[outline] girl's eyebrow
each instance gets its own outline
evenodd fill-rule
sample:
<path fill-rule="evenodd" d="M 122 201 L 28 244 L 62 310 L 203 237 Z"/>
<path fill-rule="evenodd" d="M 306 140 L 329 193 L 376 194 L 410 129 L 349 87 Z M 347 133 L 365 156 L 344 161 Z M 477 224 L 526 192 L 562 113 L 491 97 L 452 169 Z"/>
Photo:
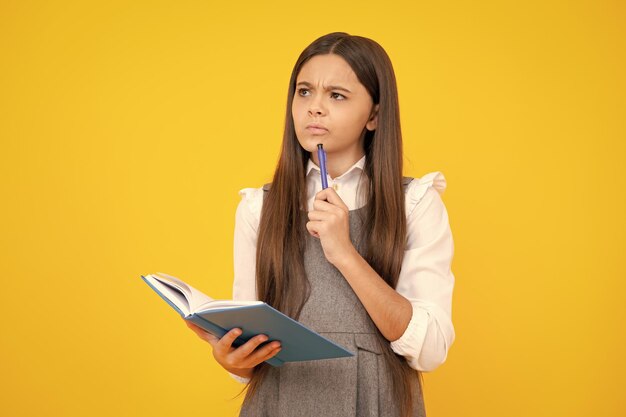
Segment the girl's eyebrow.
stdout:
<path fill-rule="evenodd" d="M 326 89 L 327 91 L 332 90 L 341 90 L 346 92 L 351 93 L 351 91 L 343 87 L 339 86 L 327 86 Z M 310 83 L 306 81 L 299 81 L 296 86 L 303 85 L 304 85 L 310 88 L 313 88 L 313 85 Z"/>

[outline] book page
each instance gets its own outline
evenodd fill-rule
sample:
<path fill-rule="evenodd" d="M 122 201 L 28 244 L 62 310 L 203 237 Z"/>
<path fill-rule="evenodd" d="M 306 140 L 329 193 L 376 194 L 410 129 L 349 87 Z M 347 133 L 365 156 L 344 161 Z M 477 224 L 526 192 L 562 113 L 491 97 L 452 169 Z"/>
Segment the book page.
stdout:
<path fill-rule="evenodd" d="M 161 295 L 169 300 L 186 316 L 190 314 L 189 304 L 184 293 L 180 289 L 173 285 L 169 282 L 160 279 L 154 275 L 148 275 L 144 277 L 157 289 L 157 290 Z"/>
<path fill-rule="evenodd" d="M 179 292 L 179 296 L 183 296 L 183 299 L 186 305 L 185 310 L 190 313 L 212 309 L 236 307 L 259 304 L 264 303 L 260 301 L 244 301 L 222 300 L 215 300 L 193 287 L 179 279 L 167 274 L 158 272 L 152 275 L 156 280 Z"/>
<path fill-rule="evenodd" d="M 189 312 L 193 312 L 197 310 L 198 306 L 207 304 L 213 301 L 213 299 L 207 295 L 186 283 L 168 274 L 158 272 L 154 275 L 158 280 L 167 281 L 167 283 L 177 288 L 184 294 L 188 301 L 189 307 Z"/>
<path fill-rule="evenodd" d="M 206 311 L 214 309 L 227 308 L 232 308 L 253 305 L 263 304 L 263 301 L 245 301 L 223 300 L 212 300 L 212 301 L 198 305 L 193 311 L 195 312 Z"/>

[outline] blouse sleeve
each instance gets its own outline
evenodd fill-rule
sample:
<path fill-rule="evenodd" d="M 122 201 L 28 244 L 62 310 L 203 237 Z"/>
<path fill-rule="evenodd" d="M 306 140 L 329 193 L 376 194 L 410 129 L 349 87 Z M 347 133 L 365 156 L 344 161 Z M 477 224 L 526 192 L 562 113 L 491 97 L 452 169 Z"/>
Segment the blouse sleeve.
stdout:
<path fill-rule="evenodd" d="M 256 248 L 257 236 L 262 200 L 262 189 L 246 188 L 238 192 L 242 198 L 237 207 L 235 217 L 234 244 L 233 252 L 234 264 L 233 300 L 239 300 L 250 301 L 257 300 L 256 293 L 256 281 L 255 277 L 256 269 Z"/>
<path fill-rule="evenodd" d="M 455 333 L 451 318 L 452 293 L 455 279 L 451 269 L 454 247 L 447 211 L 440 195 L 446 189 L 446 180 L 441 172 L 433 172 L 409 184 L 406 195 L 407 229 L 408 237 L 401 270 L 396 290 L 410 301 L 413 309 L 412 317 L 407 328 L 401 337 L 391 343 L 392 350 L 405 357 L 410 367 L 420 371 L 432 371 L 445 362 L 449 350 L 455 338 Z"/>
<path fill-rule="evenodd" d="M 239 193 L 242 198 L 237 207 L 235 217 L 234 244 L 234 269 L 233 292 L 233 300 L 239 300 L 252 301 L 257 299 L 256 292 L 256 281 L 255 277 L 256 267 L 256 247 L 258 226 L 259 224 L 263 193 L 262 188 L 246 188 L 239 191 Z M 228 372 L 234 379 L 241 383 L 247 383 L 249 379 Z"/>

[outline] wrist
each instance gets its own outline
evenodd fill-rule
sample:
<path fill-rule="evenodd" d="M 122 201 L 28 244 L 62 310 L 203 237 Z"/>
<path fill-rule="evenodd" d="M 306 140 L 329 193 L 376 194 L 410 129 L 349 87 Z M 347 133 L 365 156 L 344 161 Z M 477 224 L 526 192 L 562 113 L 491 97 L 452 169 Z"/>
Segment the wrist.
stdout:
<path fill-rule="evenodd" d="M 245 369 L 228 369 L 226 370 L 232 374 L 233 374 L 243 378 L 251 378 L 253 374 L 254 369 L 252 368 L 247 368 Z"/>
<path fill-rule="evenodd" d="M 332 264 L 343 273 L 347 269 L 351 268 L 354 265 L 360 260 L 361 256 L 353 246 L 350 251 L 349 251 L 343 256 Z"/>

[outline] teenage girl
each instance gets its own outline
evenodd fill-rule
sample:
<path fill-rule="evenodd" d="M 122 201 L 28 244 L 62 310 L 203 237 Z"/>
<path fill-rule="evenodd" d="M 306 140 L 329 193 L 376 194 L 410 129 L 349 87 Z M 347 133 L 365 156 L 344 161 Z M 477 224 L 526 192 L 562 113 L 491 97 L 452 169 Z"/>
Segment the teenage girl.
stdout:
<path fill-rule="evenodd" d="M 236 379 L 247 386 L 240 416 L 292 417 L 297 416 L 425 416 L 421 372 L 434 370 L 445 361 L 456 334 L 450 317 L 454 276 L 451 270 L 453 243 L 447 212 L 440 196 L 447 184 L 441 172 L 432 172 L 418 179 L 402 176 L 403 155 L 396 81 L 390 59 L 382 47 L 371 39 L 340 32 L 321 36 L 304 50 L 294 66 L 289 85 L 288 108 L 281 152 L 272 183 L 262 187 L 242 189 L 235 222 L 233 300 L 262 300 L 317 332 L 356 353 L 354 357 L 290 363 L 275 368 L 263 362 L 281 351 L 279 341 L 264 344 L 266 335 L 257 335 L 236 349 L 231 344 L 241 332 L 236 327 L 219 339 L 186 321 L 187 325 L 212 346 L 214 358 Z M 322 188 L 318 143 L 326 150 L 328 188 Z"/>

